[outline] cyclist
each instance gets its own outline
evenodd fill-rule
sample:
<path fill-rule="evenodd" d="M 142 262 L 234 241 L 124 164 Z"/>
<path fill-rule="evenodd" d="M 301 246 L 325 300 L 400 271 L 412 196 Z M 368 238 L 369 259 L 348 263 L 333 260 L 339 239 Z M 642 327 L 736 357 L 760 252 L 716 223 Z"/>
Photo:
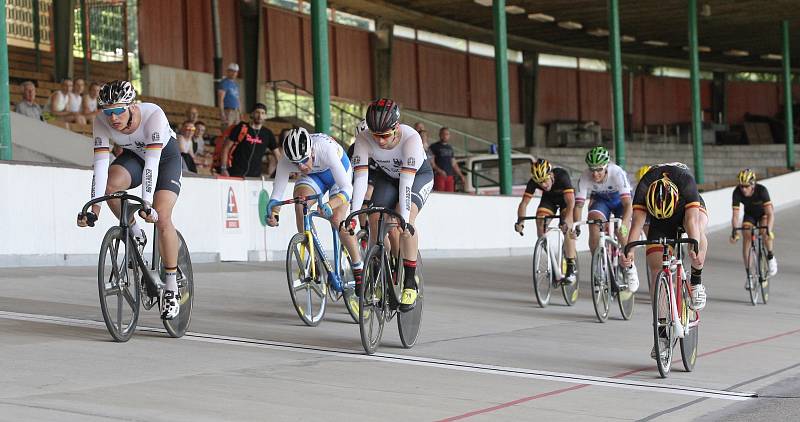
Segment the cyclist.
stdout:
<path fill-rule="evenodd" d="M 774 226 L 774 215 L 773 208 L 767 188 L 760 184 L 756 183 L 756 174 L 748 168 L 738 172 L 738 185 L 734 190 L 732 196 L 732 229 L 739 227 L 739 210 L 740 204 L 744 204 L 744 215 L 742 227 L 753 227 L 759 225 L 764 225 L 768 226 L 767 232 L 762 231 L 765 237 L 769 270 L 769 276 L 777 275 L 777 262 L 773 252 Z M 746 268 L 751 239 L 749 236 L 745 236 L 743 242 L 743 257 Z M 739 238 L 739 232 L 732 230 L 730 242 L 735 243 Z M 750 288 L 748 283 L 745 288 Z"/>
<path fill-rule="evenodd" d="M 283 140 L 283 156 L 277 165 L 272 197 L 267 206 L 267 225 L 274 227 L 278 225 L 277 216 L 290 173 L 295 172 L 303 174 L 296 182 L 293 193 L 294 197 L 329 193 L 329 200 L 317 206 L 320 215 L 330 220 L 332 226 L 338 228 L 340 223 L 347 215 L 353 189 L 352 181 L 352 168 L 349 159 L 340 145 L 329 135 L 322 133 L 311 134 L 304 128 L 296 128 L 291 130 Z M 359 251 L 354 237 L 347 230 L 339 229 L 343 244 L 350 254 L 354 277 L 357 283 L 361 281 L 363 267 Z M 296 225 L 298 232 L 302 232 L 304 228 L 302 204 L 295 204 Z"/>
<path fill-rule="evenodd" d="M 98 107 L 103 111 L 95 117 L 93 124 L 94 152 L 94 174 L 91 193 L 92 199 L 118 191 L 130 189 L 141 184 L 145 208 L 138 213 L 147 223 L 155 223 L 158 231 L 159 247 L 165 267 L 166 280 L 161 318 L 172 319 L 178 315 L 180 297 L 177 281 L 177 262 L 179 242 L 172 220 L 172 212 L 180 192 L 182 160 L 175 136 L 163 111 L 158 105 L 150 103 L 133 104 L 136 94 L 131 82 L 116 80 L 103 85 L 98 96 Z M 100 212 L 100 204 L 95 204 L 87 214 L 78 216 L 78 226 L 84 227 L 96 220 Z M 141 248 L 147 242 L 144 233 L 134 219 L 131 228 Z M 111 139 L 124 151 L 110 164 L 110 143 Z M 110 200 L 109 206 L 114 214 L 120 216 L 120 200 Z"/>
<path fill-rule="evenodd" d="M 612 214 L 622 220 L 616 235 L 620 245 L 626 244 L 632 213 L 631 188 L 625 170 L 610 161 L 610 155 L 608 150 L 602 146 L 596 146 L 587 153 L 585 159 L 588 169 L 582 173 L 578 182 L 578 189 L 575 198 L 575 206 L 572 218 L 577 222 L 581 219 L 584 202 L 589 198 L 590 202 L 588 219 L 602 219 L 608 221 Z M 639 285 L 638 276 L 635 265 L 625 268 L 625 276 L 630 292 L 637 292 Z M 591 251 L 594 252 L 599 243 L 600 229 L 599 225 L 590 225 L 589 230 L 590 237 L 589 242 Z"/>
<path fill-rule="evenodd" d="M 410 233 L 408 226 L 413 226 L 433 187 L 433 172 L 424 150 L 420 136 L 412 127 L 399 123 L 400 111 L 398 104 L 392 99 L 382 98 L 369 104 L 366 114 L 367 130 L 357 135 L 354 148 L 353 161 L 355 169 L 355 178 L 352 211 L 361 209 L 367 189 L 369 174 L 368 164 L 371 158 L 374 162 L 376 167 L 372 197 L 372 207 L 396 208 L 406 222 L 407 226 L 401 228 L 401 247 L 393 250 L 402 249 L 404 258 L 403 263 L 405 275 L 399 310 L 405 312 L 413 309 L 416 304 L 417 294 L 416 270 L 419 232 Z M 370 227 L 377 227 L 379 214 L 372 214 L 369 221 Z M 375 243 L 378 230 L 370 230 L 370 243 Z"/>
<path fill-rule="evenodd" d="M 536 217 L 553 216 L 560 212 L 562 219 L 560 226 L 565 235 L 565 252 L 567 264 L 565 279 L 568 283 L 573 284 L 577 281 L 576 276 L 575 259 L 576 255 L 574 231 L 568 231 L 572 226 L 572 221 L 575 203 L 574 190 L 568 172 L 561 168 L 553 168 L 549 161 L 544 159 L 539 159 L 531 166 L 531 177 L 528 182 L 517 211 L 518 219 L 514 226 L 514 230 L 522 236 L 524 228 L 524 218 L 526 214 L 527 207 L 536 190 L 540 189 L 543 193 L 536 213 Z M 544 220 L 536 220 L 537 230 L 537 236 L 542 237 L 545 233 Z"/>
<path fill-rule="evenodd" d="M 691 299 L 690 306 L 695 310 L 703 309 L 706 302 L 706 294 L 701 275 L 707 250 L 707 240 L 705 232 L 708 219 L 705 204 L 697 189 L 696 183 L 687 166 L 681 163 L 668 163 L 653 166 L 642 178 L 638 184 L 633 198 L 633 220 L 628 239 L 638 239 L 648 215 L 651 219 L 647 239 L 652 240 L 663 238 L 676 238 L 679 229 L 683 229 L 689 237 L 698 240 L 698 252 L 690 251 L 691 265 Z M 650 245 L 647 249 L 647 262 L 652 274 L 656 276 L 661 266 L 661 245 Z M 632 249 L 622 260 L 625 266 L 632 265 L 634 253 Z M 654 280 L 649 280 L 651 284 L 651 292 Z"/>
<path fill-rule="evenodd" d="M 363 206 L 364 208 L 368 208 L 371 204 L 371 199 L 374 186 L 374 179 L 375 175 L 378 170 L 373 160 L 369 158 L 368 180 L 368 184 Z M 366 120 L 361 120 L 356 128 L 356 136 L 363 132 L 369 131 Z M 347 154 L 351 161 L 352 161 L 354 151 L 356 143 L 354 141 L 347 150 Z M 359 215 L 359 222 L 362 229 L 366 228 L 367 218 L 365 215 Z M 353 176 L 355 179 L 355 174 Z"/>
<path fill-rule="evenodd" d="M 650 170 L 651 166 L 649 165 L 642 165 L 638 170 L 636 176 L 636 183 L 638 183 L 646 173 Z M 649 230 L 650 221 L 650 217 L 651 216 L 647 215 L 643 228 L 643 232 L 646 237 Z"/>

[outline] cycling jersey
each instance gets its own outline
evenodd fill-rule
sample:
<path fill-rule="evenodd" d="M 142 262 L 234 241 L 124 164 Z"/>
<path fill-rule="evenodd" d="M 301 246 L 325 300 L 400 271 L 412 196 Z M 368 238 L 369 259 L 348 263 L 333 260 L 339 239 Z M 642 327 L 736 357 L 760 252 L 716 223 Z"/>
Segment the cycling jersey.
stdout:
<path fill-rule="evenodd" d="M 593 179 L 592 172 L 588 169 L 582 173 L 578 183 L 578 188 L 576 196 L 576 204 L 580 205 L 584 203 L 587 197 L 591 198 L 590 212 L 599 212 L 607 220 L 612 213 L 618 217 L 622 217 L 624 210 L 622 203 L 622 198 L 631 197 L 631 190 L 627 175 L 624 169 L 615 164 L 609 164 L 606 169 L 606 174 L 603 180 L 597 183 Z"/>
<path fill-rule="evenodd" d="M 164 112 L 158 105 L 150 103 L 141 103 L 130 107 L 137 107 L 141 115 L 141 121 L 136 131 L 131 134 L 125 134 L 111 127 L 105 115 L 101 113 L 96 116 L 93 125 L 94 151 L 94 174 L 91 194 L 92 200 L 104 194 L 108 176 L 108 170 L 110 162 L 110 144 L 112 140 L 117 145 L 130 152 L 143 161 L 141 178 L 142 190 L 142 199 L 152 204 L 155 191 L 170 183 L 159 183 L 159 164 L 162 159 L 162 148 L 169 145 L 171 140 L 175 138 L 175 134 L 171 128 Z M 168 175 L 180 188 L 180 161 L 174 161 L 171 153 L 169 162 L 178 162 L 178 180 L 174 181 L 174 174 Z M 132 175 L 132 180 L 137 180 L 139 175 Z M 178 146 L 173 142 L 175 149 Z"/>
<path fill-rule="evenodd" d="M 705 213 L 705 205 L 699 194 L 694 178 L 686 166 L 681 163 L 669 163 L 654 166 L 644 175 L 637 186 L 633 201 L 633 208 L 644 212 L 650 215 L 646 205 L 646 194 L 651 183 L 666 176 L 675 184 L 678 190 L 678 200 L 673 215 L 666 219 L 651 218 L 648 239 L 655 239 L 654 235 L 661 233 L 668 237 L 673 237 L 678 228 L 683 226 L 685 211 L 691 208 L 699 208 Z"/>
<path fill-rule="evenodd" d="M 362 206 L 367 187 L 368 169 L 369 159 L 374 160 L 377 169 L 381 170 L 389 179 L 398 179 L 398 197 L 401 203 L 400 214 L 406 221 L 408 219 L 413 201 L 412 189 L 418 172 L 427 174 L 428 170 L 432 171 L 423 147 L 421 139 L 417 131 L 407 125 L 399 124 L 396 135 L 401 139 L 393 149 L 382 149 L 372 138 L 372 134 L 367 131 L 361 132 L 356 138 L 353 159 L 355 174 L 354 190 L 352 206 L 352 210 L 359 210 Z M 424 185 L 418 193 L 426 198 L 430 191 Z"/>
<path fill-rule="evenodd" d="M 734 212 L 738 212 L 740 204 L 744 204 L 744 211 L 745 221 L 753 220 L 758 222 L 764 214 L 764 208 L 771 205 L 770 197 L 767 188 L 760 184 L 756 184 L 753 193 L 750 197 L 745 196 L 739 187 L 735 187 L 732 196 L 732 205 Z"/>
<path fill-rule="evenodd" d="M 323 194 L 330 190 L 330 196 L 340 195 L 341 199 L 346 203 L 350 201 L 353 189 L 351 179 L 352 171 L 350 162 L 343 149 L 333 138 L 323 133 L 310 134 L 312 161 L 312 171 L 307 175 L 303 175 L 297 180 L 296 185 L 304 184 L 309 186 L 318 194 Z M 288 182 L 289 174 L 293 172 L 300 172 L 298 165 L 289 161 L 283 154 L 277 166 L 272 196 L 273 199 L 282 200 L 285 188 Z"/>
<path fill-rule="evenodd" d="M 571 195 L 575 193 L 568 172 L 561 168 L 555 168 L 552 170 L 553 176 L 553 182 L 550 190 L 546 191 L 537 183 L 533 179 L 529 179 L 523 197 L 531 198 L 537 189 L 542 190 L 542 195 L 539 206 L 537 210 L 537 214 L 555 215 L 559 209 L 566 209 L 565 195 Z"/>

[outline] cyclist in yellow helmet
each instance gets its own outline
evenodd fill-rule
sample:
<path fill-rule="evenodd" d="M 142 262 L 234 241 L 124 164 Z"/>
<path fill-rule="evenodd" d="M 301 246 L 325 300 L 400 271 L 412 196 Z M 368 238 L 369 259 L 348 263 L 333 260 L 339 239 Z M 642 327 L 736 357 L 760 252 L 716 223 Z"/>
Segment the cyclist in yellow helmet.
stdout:
<path fill-rule="evenodd" d="M 531 179 L 529 180 L 517 211 L 518 219 L 514 226 L 515 231 L 522 235 L 524 230 L 524 220 L 522 220 L 526 215 L 527 206 L 537 189 L 543 191 L 536 215 L 540 216 L 553 216 L 559 213 L 564 218 L 561 222 L 562 231 L 567 234 L 567 230 L 573 226 L 573 211 L 575 204 L 574 190 L 568 172 L 561 168 L 553 168 L 550 162 L 544 159 L 539 159 L 531 166 Z M 575 260 L 576 254 L 575 241 L 572 235 L 565 235 L 565 252 L 567 263 L 567 270 L 564 279 L 571 284 L 576 282 L 576 275 Z M 544 221 L 536 220 L 538 237 L 545 233 Z"/>
<path fill-rule="evenodd" d="M 650 215 L 650 226 L 647 236 L 648 240 L 663 238 L 676 238 L 679 229 L 683 229 L 689 237 L 697 240 L 699 244 L 699 252 L 690 251 L 692 295 L 690 306 L 697 311 L 705 307 L 706 297 L 705 288 L 702 283 L 701 276 L 707 250 L 706 227 L 708 220 L 705 204 L 697 189 L 696 183 L 687 166 L 681 163 L 669 163 L 654 166 L 643 175 L 636 188 L 633 203 L 633 221 L 629 236 L 629 241 L 638 239 L 642 231 L 646 218 Z M 647 248 L 647 262 L 653 275 L 657 274 L 661 265 L 661 245 L 652 245 Z M 633 262 L 633 250 L 623 258 L 623 266 Z M 651 288 L 654 280 L 650 280 Z"/>
<path fill-rule="evenodd" d="M 735 243 L 739 238 L 739 232 L 733 230 L 739 226 L 740 204 L 744 204 L 744 214 L 742 227 L 768 226 L 767 230 L 762 229 L 766 246 L 769 271 L 769 276 L 777 275 L 777 262 L 773 252 L 774 238 L 773 228 L 774 224 L 774 213 L 769 193 L 766 187 L 756 182 L 756 173 L 748 168 L 740 171 L 738 175 L 738 186 L 734 188 L 732 196 L 732 223 L 731 243 Z M 751 239 L 748 235 L 743 237 L 743 256 L 745 267 L 747 269 L 748 255 Z M 748 282 L 744 288 L 749 288 Z"/>

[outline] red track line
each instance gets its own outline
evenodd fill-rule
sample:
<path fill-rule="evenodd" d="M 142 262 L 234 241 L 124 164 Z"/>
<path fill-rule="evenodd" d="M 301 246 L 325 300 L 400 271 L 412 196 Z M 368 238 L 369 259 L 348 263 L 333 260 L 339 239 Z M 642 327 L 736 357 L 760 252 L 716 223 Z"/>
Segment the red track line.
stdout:
<path fill-rule="evenodd" d="M 551 396 L 557 395 L 590 386 L 587 384 L 580 384 L 569 387 L 550 391 L 531 396 L 521 398 L 494 406 L 439 420 L 438 422 L 447 422 L 460 420 L 481 414 L 492 412 L 530 401 Z M 800 332 L 800 328 L 760 339 L 742 342 L 703 353 L 698 354 L 698 358 L 707 356 L 745 346 L 770 341 L 782 337 Z M 648 366 L 623 372 L 612 376 L 609 378 L 623 378 L 633 374 L 652 369 L 652 366 Z M 676 358 L 675 362 L 679 361 Z"/>

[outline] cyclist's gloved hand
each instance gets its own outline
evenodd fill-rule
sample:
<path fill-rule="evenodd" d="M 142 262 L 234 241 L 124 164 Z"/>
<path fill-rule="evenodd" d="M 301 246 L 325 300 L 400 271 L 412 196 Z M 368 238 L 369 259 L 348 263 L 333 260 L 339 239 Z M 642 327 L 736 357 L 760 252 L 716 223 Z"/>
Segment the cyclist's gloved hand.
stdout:
<path fill-rule="evenodd" d="M 514 224 L 514 230 L 522 236 L 524 235 L 523 231 L 524 229 L 524 225 L 522 222 L 518 222 Z"/>
<path fill-rule="evenodd" d="M 98 216 L 92 211 L 87 211 L 87 213 L 78 213 L 77 225 L 80 227 L 87 227 L 85 226 L 94 227 L 95 223 L 98 219 Z"/>
<path fill-rule="evenodd" d="M 144 208 L 140 210 L 139 211 L 139 216 L 143 218 L 146 222 L 150 223 L 154 223 L 158 221 L 158 214 L 154 208 L 150 207 L 146 208 Z"/>
<path fill-rule="evenodd" d="M 318 211 L 321 216 L 327 219 L 330 219 L 333 215 L 333 211 L 329 204 L 330 203 L 320 203 L 318 207 Z"/>
<path fill-rule="evenodd" d="M 271 198 L 266 207 L 265 223 L 271 227 L 275 227 L 278 225 L 278 221 L 277 216 L 279 212 L 280 208 L 279 201 Z"/>

